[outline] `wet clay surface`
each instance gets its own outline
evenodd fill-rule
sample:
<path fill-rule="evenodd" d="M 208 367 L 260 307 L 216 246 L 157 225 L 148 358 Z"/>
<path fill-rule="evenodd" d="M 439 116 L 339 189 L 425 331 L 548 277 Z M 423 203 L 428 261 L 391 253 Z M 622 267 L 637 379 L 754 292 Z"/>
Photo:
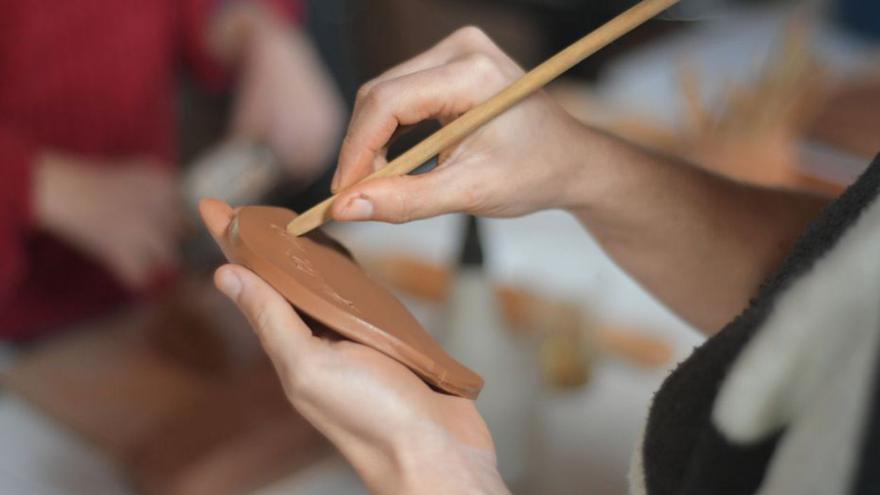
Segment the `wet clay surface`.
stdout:
<path fill-rule="evenodd" d="M 482 378 L 450 357 L 409 312 L 390 292 L 369 277 L 349 256 L 343 247 L 319 231 L 298 238 L 285 232 L 285 227 L 297 214 L 282 208 L 254 206 L 242 208 L 229 226 L 221 246 L 228 259 L 251 269 L 270 284 L 298 309 L 343 336 L 378 350 L 408 367 L 428 383 L 445 392 L 474 399 L 482 386 Z"/>

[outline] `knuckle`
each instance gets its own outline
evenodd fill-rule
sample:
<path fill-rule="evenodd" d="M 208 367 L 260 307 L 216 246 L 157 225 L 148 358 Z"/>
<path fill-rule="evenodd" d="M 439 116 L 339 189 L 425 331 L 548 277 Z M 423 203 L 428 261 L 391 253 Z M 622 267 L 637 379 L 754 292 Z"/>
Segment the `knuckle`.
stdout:
<path fill-rule="evenodd" d="M 500 74 L 499 68 L 493 59 L 489 56 L 480 52 L 468 55 L 467 62 L 475 72 L 484 76 L 494 76 Z"/>
<path fill-rule="evenodd" d="M 394 194 L 395 214 L 392 223 L 399 224 L 408 222 L 412 220 L 414 216 L 413 207 L 412 203 L 409 197 L 409 195 L 399 192 Z"/>
<path fill-rule="evenodd" d="M 379 107 L 389 100 L 392 95 L 392 91 L 390 83 L 384 82 L 382 83 L 378 83 L 374 85 L 364 99 L 364 104 L 366 108 Z"/>
<path fill-rule="evenodd" d="M 490 89 L 494 89 L 503 86 L 507 83 L 507 79 L 502 69 L 496 60 L 484 53 L 472 53 L 467 57 L 466 62 L 469 66 L 471 71 L 479 80 L 482 87 Z"/>
<path fill-rule="evenodd" d="M 473 46 L 484 46 L 488 43 L 491 43 L 491 40 L 487 34 L 479 27 L 473 25 L 469 25 L 458 29 L 453 36 L 460 40 Z"/>
<path fill-rule="evenodd" d="M 376 84 L 372 81 L 371 81 L 364 84 L 358 88 L 356 95 L 356 100 L 362 101 L 371 93 L 372 87 Z"/>
<path fill-rule="evenodd" d="M 369 112 L 369 109 L 377 104 L 377 98 L 376 91 L 375 87 L 371 87 L 369 90 L 359 97 L 357 104 L 359 108 L 358 109 L 359 114 L 363 114 L 365 112 Z"/>

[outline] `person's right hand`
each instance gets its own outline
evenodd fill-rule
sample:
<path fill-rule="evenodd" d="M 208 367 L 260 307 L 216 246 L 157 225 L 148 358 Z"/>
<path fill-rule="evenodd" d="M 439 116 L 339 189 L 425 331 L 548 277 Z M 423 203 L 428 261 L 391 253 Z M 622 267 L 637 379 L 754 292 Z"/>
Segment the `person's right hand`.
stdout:
<path fill-rule="evenodd" d="M 36 169 L 34 188 L 35 214 L 38 225 L 99 261 L 126 286 L 134 290 L 143 289 L 153 281 L 159 270 L 172 267 L 178 262 L 177 241 L 183 230 L 183 217 L 174 176 L 146 159 L 134 159 L 112 166 L 96 166 L 89 161 L 64 155 L 48 153 L 41 157 Z"/>
<path fill-rule="evenodd" d="M 576 207 L 583 192 L 585 156 L 597 150 L 581 151 L 591 132 L 566 113 L 544 92 L 538 92 L 496 118 L 441 155 L 440 165 L 434 171 L 422 175 L 375 179 L 353 186 L 357 181 L 387 164 L 384 154 L 388 141 L 398 127 L 434 118 L 447 123 L 498 92 L 523 74 L 523 70 L 477 28 L 469 27 L 459 30 L 428 51 L 370 81 L 360 89 L 353 115 L 341 152 L 333 188 L 339 195 L 332 208 L 332 216 L 338 220 L 377 220 L 397 223 L 452 212 L 465 212 L 485 216 L 505 217 L 523 215 L 540 209 Z"/>

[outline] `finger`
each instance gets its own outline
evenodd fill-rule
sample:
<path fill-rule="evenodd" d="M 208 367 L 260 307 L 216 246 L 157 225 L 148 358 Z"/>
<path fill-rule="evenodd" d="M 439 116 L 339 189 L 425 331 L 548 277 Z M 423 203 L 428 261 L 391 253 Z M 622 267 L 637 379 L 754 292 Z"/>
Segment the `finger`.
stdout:
<path fill-rule="evenodd" d="M 200 215 L 207 229 L 213 238 L 219 243 L 224 236 L 229 224 L 234 217 L 235 212 L 228 204 L 220 200 L 209 198 L 204 198 L 199 201 L 199 209 Z"/>
<path fill-rule="evenodd" d="M 375 179 L 365 182 L 343 192 L 333 203 L 331 213 L 335 219 L 343 221 L 355 221 L 372 220 L 396 223 L 402 223 L 448 213 L 466 211 L 470 209 L 475 198 L 468 188 L 459 187 L 454 184 L 446 170 L 435 170 L 427 174 Z"/>
<path fill-rule="evenodd" d="M 356 182 L 372 172 L 373 161 L 399 126 L 413 124 L 432 118 L 449 118 L 459 115 L 488 98 L 504 87 L 506 78 L 494 61 L 485 55 L 474 54 L 445 65 L 380 83 L 373 87 L 361 106 L 354 114 L 340 152 L 337 183 L 338 189 L 342 189 Z"/>
<path fill-rule="evenodd" d="M 261 341 L 266 352 L 277 366 L 289 370 L 301 361 L 303 355 L 312 349 L 312 335 L 310 330 L 295 312 L 290 304 L 274 289 L 248 269 L 237 265 L 224 265 L 217 270 L 214 277 L 217 288 L 233 301 L 246 317 Z"/>
<path fill-rule="evenodd" d="M 457 58 L 463 57 L 469 51 L 486 48 L 482 45 L 493 45 L 487 36 L 477 28 L 470 26 L 460 29 L 445 38 L 426 51 L 384 72 L 375 78 L 362 85 L 358 90 L 352 114 L 358 114 L 374 87 L 378 84 L 404 76 L 444 65 Z M 341 187 L 341 174 L 338 167 L 331 182 L 331 192 L 336 193 Z M 384 159 L 384 147 L 381 154 L 373 160 L 373 171 L 379 163 L 388 163 Z M 384 142 L 392 140 L 396 132 Z"/>

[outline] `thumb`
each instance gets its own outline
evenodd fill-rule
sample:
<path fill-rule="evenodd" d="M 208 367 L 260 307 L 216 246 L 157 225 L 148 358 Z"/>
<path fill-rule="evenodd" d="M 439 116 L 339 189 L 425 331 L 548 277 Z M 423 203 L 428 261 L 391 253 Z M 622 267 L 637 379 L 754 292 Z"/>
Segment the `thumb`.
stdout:
<path fill-rule="evenodd" d="M 366 181 L 340 193 L 330 209 L 333 218 L 340 221 L 356 221 L 373 220 L 394 223 L 402 223 L 454 212 L 465 211 L 471 202 L 466 188 L 455 187 L 448 178 L 444 179 L 442 171 L 436 170 L 422 175 L 381 178 Z"/>
<path fill-rule="evenodd" d="M 261 341 L 263 347 L 276 366 L 282 365 L 286 369 L 290 369 L 311 346 L 311 331 L 289 304 L 279 293 L 248 269 L 235 265 L 224 265 L 217 270 L 214 277 L 217 288 L 234 302 L 246 317 Z"/>

